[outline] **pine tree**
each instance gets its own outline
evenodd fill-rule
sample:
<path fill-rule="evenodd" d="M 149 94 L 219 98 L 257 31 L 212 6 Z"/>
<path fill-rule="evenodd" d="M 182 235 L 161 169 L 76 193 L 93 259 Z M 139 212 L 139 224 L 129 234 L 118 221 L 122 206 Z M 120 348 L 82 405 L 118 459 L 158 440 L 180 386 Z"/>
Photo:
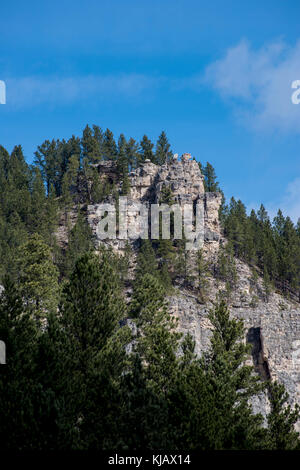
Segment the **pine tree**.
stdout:
<path fill-rule="evenodd" d="M 119 139 L 118 142 L 118 149 L 117 170 L 119 179 L 121 179 L 122 183 L 122 195 L 126 195 L 130 192 L 130 187 L 128 175 L 128 168 L 129 164 L 128 160 L 127 145 L 126 140 L 123 134 L 121 134 Z"/>
<path fill-rule="evenodd" d="M 36 158 L 34 163 L 39 167 L 43 178 L 46 184 L 47 194 L 49 193 L 50 187 L 52 183 L 58 196 L 61 194 L 61 179 L 62 181 L 61 167 L 62 161 L 61 161 L 60 142 L 53 139 L 50 143 L 49 139 L 45 141 L 40 145 L 35 153 Z"/>
<path fill-rule="evenodd" d="M 58 199 L 55 195 L 55 190 L 52 184 L 46 201 L 45 208 L 45 216 L 46 220 L 45 227 L 43 235 L 44 239 L 49 246 L 53 249 L 57 249 L 57 239 L 55 233 L 55 231 L 58 225 L 59 217 L 59 204 Z"/>
<path fill-rule="evenodd" d="M 146 274 L 141 280 L 135 291 L 132 303 L 132 310 L 137 318 L 138 334 L 135 344 L 134 350 L 138 355 L 142 362 L 145 374 L 141 377 L 146 381 L 146 392 L 148 399 L 148 408 L 146 400 L 145 419 L 144 420 L 146 429 L 150 438 L 150 448 L 169 447 L 168 436 L 169 432 L 168 417 L 168 395 L 176 377 L 178 360 L 176 355 L 178 351 L 181 334 L 176 331 L 176 320 L 167 311 L 164 296 L 164 291 L 158 280 L 154 279 L 150 274 Z M 153 404 L 156 404 L 157 413 L 153 417 Z"/>
<path fill-rule="evenodd" d="M 32 182 L 31 203 L 30 225 L 32 232 L 37 232 L 41 234 L 44 232 L 46 221 L 46 210 L 45 212 L 46 204 L 46 199 L 45 188 L 43 182 L 41 173 L 38 168 L 34 168 L 32 178 L 33 178 Z M 50 186 L 49 189 L 50 192 Z"/>
<path fill-rule="evenodd" d="M 283 384 L 279 384 L 278 382 L 269 383 L 269 393 L 271 410 L 267 417 L 268 426 L 267 431 L 266 448 L 273 450 L 287 450 L 300 449 L 299 433 L 295 431 L 294 427 L 300 416 L 300 409 L 297 403 L 293 410 L 291 406 L 288 403 L 288 395 Z"/>
<path fill-rule="evenodd" d="M 4 289 L 0 295 L 0 337 L 6 346 L 6 365 L 1 367 L 0 384 L 0 450 L 17 450 L 32 449 L 37 442 L 38 434 L 37 429 L 39 424 L 34 407 L 34 397 L 38 389 L 34 368 L 34 361 L 38 332 L 28 312 L 23 304 L 21 295 L 10 278 L 6 277 L 2 281 Z"/>
<path fill-rule="evenodd" d="M 206 166 L 203 168 L 202 173 L 204 176 L 204 181 L 205 191 L 208 192 L 215 192 L 220 191 L 219 184 L 217 181 L 215 170 L 212 165 L 208 162 L 207 162 Z"/>
<path fill-rule="evenodd" d="M 71 393 L 69 399 L 73 413 L 73 424 L 78 428 L 81 447 L 86 449 L 90 447 L 104 449 L 115 429 L 111 414 L 118 396 L 118 386 L 126 358 L 125 345 L 130 339 L 128 329 L 119 329 L 119 321 L 126 317 L 126 307 L 121 295 L 119 278 L 112 265 L 111 258 L 105 249 L 99 255 L 88 253 L 84 255 L 77 261 L 69 282 L 64 286 L 61 310 L 62 314 L 61 319 L 63 328 L 69 340 L 68 354 L 73 358 L 69 368 L 70 380 L 74 377 Z"/>
<path fill-rule="evenodd" d="M 5 197 L 9 205 L 9 211 L 17 211 L 21 218 L 26 224 L 28 222 L 30 211 L 30 171 L 29 166 L 26 164 L 22 148 L 19 144 L 19 146 L 15 146 L 10 156 L 7 169 L 7 186 L 5 189 Z"/>
<path fill-rule="evenodd" d="M 138 324 L 145 324 L 152 321 L 151 312 L 155 311 L 161 308 L 164 304 L 164 291 L 159 284 L 158 280 L 150 274 L 145 274 L 139 278 L 139 283 L 135 283 L 135 287 L 130 307 L 131 307 L 131 315 L 138 318 Z"/>
<path fill-rule="evenodd" d="M 158 277 L 158 265 L 153 247 L 151 242 L 148 238 L 144 240 L 141 240 L 141 246 L 137 257 L 136 276 L 136 282 L 139 283 L 140 279 L 146 274 L 150 274 L 154 277 Z"/>
<path fill-rule="evenodd" d="M 261 427 L 262 419 L 261 415 L 253 415 L 249 399 L 264 388 L 264 384 L 259 382 L 259 377 L 254 374 L 253 366 L 244 365 L 250 351 L 250 345 L 243 342 L 244 334 L 243 320 L 230 319 L 230 311 L 223 300 L 209 313 L 209 319 L 213 327 L 213 332 L 210 350 L 204 359 L 204 365 L 209 386 L 214 398 L 214 414 L 213 419 L 215 424 L 213 441 L 208 445 L 215 449 L 246 449 L 256 448 L 263 434 Z"/>
<path fill-rule="evenodd" d="M 28 308 L 33 308 L 34 313 L 37 317 L 40 316 L 45 317 L 50 310 L 56 309 L 59 295 L 58 276 L 58 271 L 53 262 L 52 258 L 52 254 L 49 247 L 38 234 L 33 234 L 25 244 L 20 247 L 18 260 L 19 270 L 19 283 L 21 292 Z"/>
<path fill-rule="evenodd" d="M 65 287 L 63 293 L 64 299 L 62 307 L 64 313 L 64 317 L 71 336 L 74 340 L 74 344 L 78 344 L 79 353 L 90 355 L 88 348 L 102 347 L 112 332 L 117 326 L 125 311 L 125 306 L 121 298 L 119 281 L 117 275 L 110 266 L 111 262 L 107 253 L 103 250 L 100 256 L 90 253 L 86 253 L 77 260 L 73 273 L 71 274 L 70 281 Z"/>
<path fill-rule="evenodd" d="M 151 141 L 146 135 L 144 135 L 140 143 L 140 153 L 139 151 L 140 156 L 139 160 L 139 164 L 144 162 L 148 158 L 152 163 L 156 163 L 155 156 L 153 152 L 153 149 L 154 145 Z"/>
<path fill-rule="evenodd" d="M 80 163 L 79 157 L 78 153 L 70 156 L 66 170 L 63 177 L 62 184 L 62 201 L 64 206 L 66 210 L 69 209 L 72 204 L 74 194 L 77 188 L 77 181 Z"/>
<path fill-rule="evenodd" d="M 77 259 L 86 253 L 92 250 L 93 246 L 92 231 L 85 218 L 83 214 L 79 209 L 76 222 L 74 226 L 70 231 L 68 239 L 68 244 L 65 256 L 65 260 L 63 272 L 67 277 L 74 269 Z"/>
<path fill-rule="evenodd" d="M 93 132 L 89 126 L 87 125 L 83 131 L 81 142 L 82 152 L 82 159 L 88 163 L 88 164 L 92 163 L 93 164 L 97 163 L 101 157 L 101 150 L 99 142 L 100 134 L 99 135 L 100 129 L 96 128 L 96 133 L 97 139 L 93 134 Z"/>
<path fill-rule="evenodd" d="M 218 254 L 217 269 L 218 278 L 226 282 L 228 289 L 227 288 L 229 295 L 231 291 L 236 285 L 237 279 L 236 263 L 235 263 L 233 247 L 232 243 L 228 242 L 225 246 L 220 245 Z"/>
<path fill-rule="evenodd" d="M 131 171 L 137 168 L 139 160 L 138 145 L 138 143 L 132 138 L 130 138 L 126 144 L 126 153 L 128 164 L 129 170 Z"/>
<path fill-rule="evenodd" d="M 106 194 L 105 188 L 105 184 L 100 180 L 100 177 L 97 169 L 93 168 L 92 174 L 91 193 L 91 200 L 93 204 L 97 204 L 103 201 L 104 198 Z"/>
<path fill-rule="evenodd" d="M 170 145 L 167 138 L 166 134 L 163 130 L 158 138 L 156 145 L 155 158 L 155 163 L 159 165 L 162 165 L 167 162 L 172 158 L 172 153 L 170 150 Z"/>
<path fill-rule="evenodd" d="M 106 129 L 106 130 L 103 137 L 103 147 L 102 145 L 103 156 L 105 160 L 116 160 L 117 156 L 117 147 L 114 138 L 113 133 L 108 129 Z"/>

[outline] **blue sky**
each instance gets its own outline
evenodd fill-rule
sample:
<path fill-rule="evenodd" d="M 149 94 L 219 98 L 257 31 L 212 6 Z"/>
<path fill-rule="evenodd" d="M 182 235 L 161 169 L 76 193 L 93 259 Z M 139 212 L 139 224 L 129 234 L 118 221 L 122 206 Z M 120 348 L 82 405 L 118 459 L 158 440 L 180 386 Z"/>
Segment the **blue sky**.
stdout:
<path fill-rule="evenodd" d="M 162 128 L 166 131 L 175 153 L 189 152 L 204 163 L 208 161 L 214 165 L 226 196 L 240 198 L 248 206 L 257 208 L 262 201 L 272 214 L 280 207 L 296 221 L 300 214 L 300 106 L 291 103 L 291 82 L 300 78 L 300 37 L 299 22 L 300 4 L 296 0 L 250 1 L 217 0 L 213 2 L 188 0 L 146 0 L 25 1 L 16 1 L 0 5 L 0 80 L 5 80 L 7 89 L 6 104 L 0 106 L 0 144 L 11 151 L 14 145 L 21 144 L 28 161 L 32 160 L 37 145 L 47 138 L 69 138 L 72 134 L 79 135 L 87 123 L 110 128 L 116 136 L 120 133 L 139 139 L 145 133 L 155 141 Z"/>

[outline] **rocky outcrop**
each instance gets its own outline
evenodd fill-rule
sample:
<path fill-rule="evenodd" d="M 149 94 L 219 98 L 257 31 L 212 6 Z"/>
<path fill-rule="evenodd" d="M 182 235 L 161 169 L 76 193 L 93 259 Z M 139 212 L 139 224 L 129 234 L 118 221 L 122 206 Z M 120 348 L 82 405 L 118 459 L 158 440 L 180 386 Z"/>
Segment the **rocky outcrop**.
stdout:
<path fill-rule="evenodd" d="M 256 371 L 263 381 L 270 378 L 284 384 L 289 395 L 291 404 L 300 403 L 300 310 L 291 305 L 279 306 L 276 302 L 276 295 L 267 303 L 261 303 L 254 308 L 247 305 L 237 305 L 231 309 L 232 317 L 243 319 L 245 327 L 245 340 L 252 344 L 252 361 Z M 185 334 L 189 332 L 193 335 L 196 345 L 196 352 L 199 356 L 209 347 L 212 327 L 208 319 L 209 306 L 198 304 L 197 297 L 180 290 L 177 294 L 169 298 L 170 311 L 178 318 L 180 330 Z M 253 403 L 254 411 L 266 416 L 269 408 L 267 396 L 262 393 Z M 297 427 L 300 431 L 300 422 Z"/>
<path fill-rule="evenodd" d="M 143 164 L 129 175 L 130 185 L 130 193 L 126 199 L 126 227 L 128 227 L 128 240 L 132 245 L 146 229 L 144 225 L 148 224 L 148 234 L 150 238 L 151 224 L 151 204 L 160 204 L 163 188 L 171 188 L 174 203 L 180 206 L 183 215 L 183 208 L 188 204 L 193 207 L 194 214 L 199 210 L 203 217 L 204 226 L 203 235 L 205 242 L 217 248 L 220 237 L 220 231 L 218 213 L 221 202 L 221 193 L 205 193 L 203 179 L 198 163 L 192 159 L 190 154 L 184 154 L 179 161 L 177 154 L 170 162 L 161 166 L 153 164 L 150 160 L 146 160 Z M 88 219 L 94 233 L 97 244 L 105 242 L 96 230 L 103 215 L 103 204 L 88 205 Z M 98 164 L 100 177 L 107 177 L 110 181 L 114 180 L 113 173 L 113 162 Z M 122 250 L 124 246 L 124 236 L 118 236 L 118 232 L 115 238 L 108 237 L 105 241 L 118 251 Z M 111 197 L 104 201 L 112 207 L 107 206 L 107 211 L 112 214 L 114 203 Z M 144 211 L 148 213 L 148 219 L 141 223 L 141 204 Z M 118 210 L 122 212 L 122 207 Z"/>
<path fill-rule="evenodd" d="M 291 302 L 274 292 L 266 300 L 263 295 L 263 284 L 260 278 L 253 281 L 253 273 L 249 267 L 236 259 L 237 283 L 231 293 L 229 304 L 232 316 L 244 320 L 245 328 L 245 340 L 252 344 L 252 355 L 249 359 L 262 379 L 277 379 L 284 384 L 290 396 L 291 403 L 300 403 L 300 309 L 299 304 Z M 173 200 L 182 208 L 186 204 L 192 204 L 195 210 L 200 207 L 203 213 L 204 227 L 204 252 L 209 265 L 213 267 L 216 263 L 220 242 L 226 243 L 220 229 L 219 221 L 220 193 L 208 193 L 204 191 L 203 177 L 198 164 L 189 154 L 184 154 L 180 160 L 177 155 L 169 162 L 159 167 L 148 160 L 136 170 L 129 175 L 131 189 L 127 201 L 126 223 L 130 227 L 128 241 L 134 249 L 137 239 L 146 228 L 140 224 L 139 213 L 139 205 L 143 204 L 148 210 L 151 204 L 160 203 L 163 187 L 171 187 Z M 211 325 L 208 319 L 208 312 L 220 291 L 225 291 L 225 283 L 215 278 L 212 268 L 208 277 L 207 297 L 204 304 L 198 300 L 197 285 L 187 292 L 179 281 L 175 290 L 176 294 L 169 298 L 169 310 L 178 318 L 180 330 L 184 333 L 190 332 L 194 336 L 196 344 L 196 352 L 199 356 L 209 347 L 211 334 Z M 120 253 L 124 251 L 126 240 L 117 236 L 112 240 L 99 238 L 97 228 L 102 216 L 99 212 L 99 205 L 89 205 L 87 211 L 88 219 L 95 236 L 96 244 L 107 243 Z M 254 412 L 261 412 L 265 417 L 269 408 L 267 396 L 262 394 L 253 401 Z M 115 181 L 113 165 L 110 161 L 109 165 L 100 164 L 99 171 L 102 176 L 106 174 L 110 181 Z M 108 199 L 108 203 L 113 203 L 113 199 Z M 194 258 L 191 254 L 191 266 Z"/>

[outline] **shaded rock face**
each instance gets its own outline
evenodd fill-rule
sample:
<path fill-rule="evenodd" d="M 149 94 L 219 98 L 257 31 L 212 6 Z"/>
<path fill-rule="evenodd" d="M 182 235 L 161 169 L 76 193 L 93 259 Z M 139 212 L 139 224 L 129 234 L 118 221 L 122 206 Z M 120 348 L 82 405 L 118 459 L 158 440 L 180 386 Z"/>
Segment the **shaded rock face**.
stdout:
<path fill-rule="evenodd" d="M 292 308 L 288 310 L 281 310 L 271 299 L 270 303 L 257 305 L 255 308 L 247 307 L 241 305 L 231 309 L 232 317 L 243 319 L 246 331 L 246 336 L 245 340 L 252 344 L 252 364 L 262 380 L 272 379 L 284 384 L 289 395 L 291 404 L 300 403 L 300 309 Z M 177 295 L 169 297 L 170 311 L 178 318 L 180 331 L 184 333 L 190 332 L 195 339 L 196 347 L 196 352 L 199 356 L 209 348 L 212 329 L 208 316 L 208 307 L 198 304 L 197 298 L 181 290 Z M 254 411 L 261 414 L 265 417 L 269 410 L 269 404 L 266 394 L 260 394 L 252 403 Z M 299 421 L 296 428 L 300 430 Z"/>
<path fill-rule="evenodd" d="M 170 187 L 175 204 L 179 204 L 181 211 L 186 203 L 192 205 L 195 214 L 198 206 L 204 218 L 204 238 L 205 242 L 217 248 L 220 236 L 220 231 L 218 213 L 221 202 L 221 193 L 205 193 L 203 178 L 198 163 L 191 159 L 191 154 L 183 154 L 180 161 L 176 156 L 169 162 L 161 166 L 153 164 L 150 160 L 146 160 L 141 166 L 129 174 L 130 186 L 130 193 L 127 198 L 126 224 L 128 228 L 128 240 L 132 245 L 145 229 L 145 223 L 141 227 L 140 208 L 141 203 L 148 212 L 148 224 L 150 237 L 150 212 L 151 204 L 159 204 L 162 196 L 163 187 Z M 100 212 L 102 204 L 88 205 L 88 219 L 94 233 L 97 244 L 104 242 L 97 232 L 97 227 L 103 215 Z M 105 162 L 98 165 L 100 174 L 110 180 L 114 180 L 114 163 Z M 124 248 L 124 238 L 118 236 L 113 240 L 106 239 L 106 243 L 112 246 L 115 250 L 120 251 Z M 112 203 L 112 199 L 106 201 Z"/>

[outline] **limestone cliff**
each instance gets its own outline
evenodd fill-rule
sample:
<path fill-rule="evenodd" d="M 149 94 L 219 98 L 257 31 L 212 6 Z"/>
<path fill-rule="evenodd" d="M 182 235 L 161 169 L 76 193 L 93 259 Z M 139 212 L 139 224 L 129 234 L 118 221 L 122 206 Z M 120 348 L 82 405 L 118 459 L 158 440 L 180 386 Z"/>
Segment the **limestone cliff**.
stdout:
<path fill-rule="evenodd" d="M 211 329 L 207 315 L 220 290 L 224 289 L 225 284 L 214 277 L 214 267 L 220 244 L 227 244 L 220 228 L 218 213 L 221 202 L 221 193 L 208 193 L 204 191 L 203 176 L 196 161 L 188 154 L 184 154 L 180 161 L 176 154 L 172 161 L 162 166 L 158 166 L 146 160 L 143 165 L 129 175 L 131 189 L 128 198 L 127 222 L 132 228 L 133 236 L 128 238 L 135 254 L 136 239 L 140 229 L 137 222 L 137 204 L 142 203 L 146 206 L 160 201 L 163 187 L 170 187 L 174 199 L 181 207 L 185 204 L 199 205 L 204 212 L 204 253 L 211 268 L 208 278 L 208 293 L 205 303 L 200 303 L 197 294 L 197 287 L 187 290 L 178 281 L 174 293 L 169 299 L 170 310 L 178 317 L 181 331 L 193 333 L 196 343 L 196 350 L 199 355 L 208 347 Z M 229 300 L 232 316 L 245 320 L 246 332 L 245 341 L 252 343 L 252 360 L 256 371 L 263 380 L 268 378 L 277 379 L 285 385 L 292 403 L 300 402 L 300 304 L 286 299 L 276 292 L 271 293 L 267 301 L 262 294 L 263 287 L 261 278 L 253 285 L 251 268 L 236 259 L 237 275 L 238 279 Z M 97 235 L 97 226 L 101 218 L 98 213 L 98 205 L 89 205 L 87 211 L 88 220 L 94 232 L 96 243 L 108 243 L 121 254 L 125 246 L 125 240 L 100 240 Z M 103 162 L 98 165 L 99 177 L 116 181 L 113 162 Z M 253 405 L 256 412 L 266 414 L 268 407 L 267 396 L 260 396 Z"/>

